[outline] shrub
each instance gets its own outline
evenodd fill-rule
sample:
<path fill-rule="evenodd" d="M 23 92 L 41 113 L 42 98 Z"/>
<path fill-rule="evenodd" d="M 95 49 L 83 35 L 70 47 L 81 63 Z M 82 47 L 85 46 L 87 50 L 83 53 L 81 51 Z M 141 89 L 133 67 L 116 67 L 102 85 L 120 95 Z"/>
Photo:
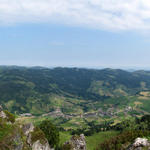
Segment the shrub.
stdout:
<path fill-rule="evenodd" d="M 69 144 L 65 144 L 62 146 L 62 150 L 72 150 L 72 145 L 68 143 Z"/>
<path fill-rule="evenodd" d="M 45 135 L 41 129 L 37 127 L 36 126 L 34 130 L 31 134 L 31 139 L 32 143 L 37 142 L 35 141 L 40 140 L 41 145 L 42 144 L 45 144 L 47 142 L 45 138 Z"/>
<path fill-rule="evenodd" d="M 47 120 L 46 120 L 42 121 L 42 122 L 39 126 L 39 127 L 44 133 L 51 147 L 57 147 L 59 143 L 59 132 L 55 125 L 52 124 L 51 121 Z"/>
<path fill-rule="evenodd" d="M 135 130 L 131 130 L 129 131 L 125 131 L 118 135 L 106 141 L 105 141 L 101 144 L 100 145 L 97 149 L 98 150 L 118 150 L 122 149 L 122 145 L 127 143 L 132 142 L 138 137 L 144 137 L 150 135 L 150 131 Z"/>
<path fill-rule="evenodd" d="M 15 122 L 15 116 L 6 110 L 3 112 L 5 113 L 7 117 L 7 121 L 11 121 L 9 122 L 13 123 Z"/>
<path fill-rule="evenodd" d="M 10 133 L 13 128 L 11 124 L 7 124 L 5 121 L 0 118 L 0 142 L 1 140 L 1 139 Z"/>
<path fill-rule="evenodd" d="M 145 115 L 141 118 L 141 122 L 145 122 L 150 123 L 150 115 Z"/>

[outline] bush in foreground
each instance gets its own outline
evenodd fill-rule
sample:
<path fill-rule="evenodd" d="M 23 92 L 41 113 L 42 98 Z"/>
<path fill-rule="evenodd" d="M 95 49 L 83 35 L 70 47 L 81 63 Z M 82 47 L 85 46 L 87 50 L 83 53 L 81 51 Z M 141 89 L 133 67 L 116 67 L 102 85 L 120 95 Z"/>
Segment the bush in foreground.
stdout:
<path fill-rule="evenodd" d="M 131 130 L 129 131 L 125 131 L 118 135 L 106 141 L 105 140 L 102 144 L 101 143 L 97 149 L 98 150 L 121 150 L 121 149 L 123 150 L 123 145 L 125 145 L 127 143 L 131 143 L 138 137 L 145 137 L 150 135 L 150 131 L 135 130 Z"/>
<path fill-rule="evenodd" d="M 55 125 L 52 124 L 51 121 L 47 120 L 46 120 L 42 121 L 42 122 L 39 126 L 40 129 L 44 132 L 45 136 L 47 139 L 51 147 L 57 147 L 59 143 L 59 132 Z"/>
<path fill-rule="evenodd" d="M 9 122 L 10 121 L 12 123 L 16 122 L 15 121 L 15 116 L 11 113 L 6 110 L 4 110 L 4 114 L 5 113 L 7 117 L 7 121 Z"/>

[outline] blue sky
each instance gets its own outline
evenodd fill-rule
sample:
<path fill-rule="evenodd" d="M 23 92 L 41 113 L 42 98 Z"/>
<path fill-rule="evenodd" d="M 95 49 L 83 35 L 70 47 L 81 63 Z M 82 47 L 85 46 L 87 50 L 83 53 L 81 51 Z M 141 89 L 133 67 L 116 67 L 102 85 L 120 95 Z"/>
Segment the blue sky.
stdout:
<path fill-rule="evenodd" d="M 79 2 L 62 0 L 36 0 L 26 0 L 26 3 L 20 0 L 14 0 L 13 2 L 9 0 L 0 0 L 0 14 L 1 12 L 0 21 L 0 65 L 11 65 L 34 66 L 46 66 L 50 67 L 61 66 L 74 67 L 72 66 L 81 67 L 95 67 L 132 68 L 136 67 L 143 68 L 149 68 L 150 60 L 150 43 L 149 30 L 150 26 L 149 23 L 150 5 L 148 5 L 147 0 L 143 1 L 143 0 L 128 1 L 124 2 L 120 0 L 117 2 L 109 0 L 88 0 L 88 3 L 83 0 L 79 0 Z"/>

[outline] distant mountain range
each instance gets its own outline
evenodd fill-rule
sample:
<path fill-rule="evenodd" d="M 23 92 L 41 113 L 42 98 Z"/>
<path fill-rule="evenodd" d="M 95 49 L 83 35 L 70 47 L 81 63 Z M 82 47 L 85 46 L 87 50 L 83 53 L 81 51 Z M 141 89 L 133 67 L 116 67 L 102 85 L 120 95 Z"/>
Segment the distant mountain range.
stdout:
<path fill-rule="evenodd" d="M 11 112 L 23 113 L 24 112 L 31 112 L 35 114 L 39 114 L 51 111 L 55 108 L 61 106 L 62 108 L 66 106 L 65 104 L 71 104 L 74 100 L 95 101 L 105 101 L 105 99 L 110 98 L 130 96 L 133 96 L 142 91 L 150 91 L 150 71 L 126 71 L 118 69 L 111 69 L 109 68 L 100 70 L 94 69 L 67 68 L 58 67 L 52 69 L 40 67 L 23 67 L 11 66 L 13 67 L 5 66 L 0 66 L 0 103 Z"/>

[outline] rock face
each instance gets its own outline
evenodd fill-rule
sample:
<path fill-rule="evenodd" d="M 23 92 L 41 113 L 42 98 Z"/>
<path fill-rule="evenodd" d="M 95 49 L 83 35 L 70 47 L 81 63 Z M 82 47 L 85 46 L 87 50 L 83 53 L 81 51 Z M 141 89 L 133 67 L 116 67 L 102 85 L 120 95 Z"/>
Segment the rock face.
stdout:
<path fill-rule="evenodd" d="M 13 140 L 14 141 L 14 145 L 13 148 L 14 146 L 13 150 L 22 150 L 23 148 L 23 143 L 21 137 L 19 133 L 17 133 Z"/>
<path fill-rule="evenodd" d="M 22 125 L 21 125 L 16 122 L 15 123 L 15 118 L 13 124 L 8 120 L 11 120 L 12 118 L 12 114 L 6 111 L 3 111 L 3 109 L 1 105 L 0 106 L 0 119 L 2 126 L 1 130 L 5 132 L 6 131 L 5 126 L 8 127 L 8 126 L 10 127 L 10 131 L 8 134 L 4 135 L 1 141 L 0 142 L 0 150 L 7 150 L 5 149 L 14 150 L 55 150 L 50 148 L 48 141 L 45 136 L 45 135 L 42 130 L 39 129 L 41 128 L 36 127 L 31 123 L 26 124 Z"/>
<path fill-rule="evenodd" d="M 0 106 L 0 118 L 4 118 L 4 119 L 8 117 L 6 115 L 3 111 L 3 109 L 1 105 Z"/>
<path fill-rule="evenodd" d="M 0 104 L 0 113 L 3 109 L 1 105 Z"/>
<path fill-rule="evenodd" d="M 29 133 L 34 131 L 34 127 L 32 123 L 28 123 L 28 124 L 23 125 L 22 129 L 24 134 L 27 136 L 29 135 Z"/>
<path fill-rule="evenodd" d="M 148 148 L 146 149 L 150 150 L 150 141 L 149 143 L 148 139 L 144 138 L 137 138 L 132 145 L 131 144 L 127 150 L 142 150 L 143 147 Z"/>
<path fill-rule="evenodd" d="M 77 135 L 72 136 L 72 137 L 69 141 L 64 144 L 65 145 L 70 145 L 71 149 L 74 150 L 86 150 L 86 143 L 85 138 L 83 134 L 79 135 L 81 136 L 75 136 Z"/>
<path fill-rule="evenodd" d="M 50 148 L 48 142 L 45 144 L 41 144 L 39 140 L 35 142 L 35 144 L 34 142 L 32 146 L 32 150 L 53 150 L 51 149 Z"/>
<path fill-rule="evenodd" d="M 22 129 L 24 134 L 27 136 L 27 141 L 28 145 L 33 149 L 31 150 L 52 150 L 49 145 L 47 139 L 44 140 L 47 142 L 41 143 L 39 139 L 37 139 L 37 140 L 33 142 L 32 139 L 32 132 L 36 132 L 35 129 L 34 125 L 31 123 L 30 123 L 28 124 L 23 125 Z"/>
<path fill-rule="evenodd" d="M 4 119 L 8 117 L 6 115 L 2 110 L 0 113 L 0 118 L 4 118 Z"/>

